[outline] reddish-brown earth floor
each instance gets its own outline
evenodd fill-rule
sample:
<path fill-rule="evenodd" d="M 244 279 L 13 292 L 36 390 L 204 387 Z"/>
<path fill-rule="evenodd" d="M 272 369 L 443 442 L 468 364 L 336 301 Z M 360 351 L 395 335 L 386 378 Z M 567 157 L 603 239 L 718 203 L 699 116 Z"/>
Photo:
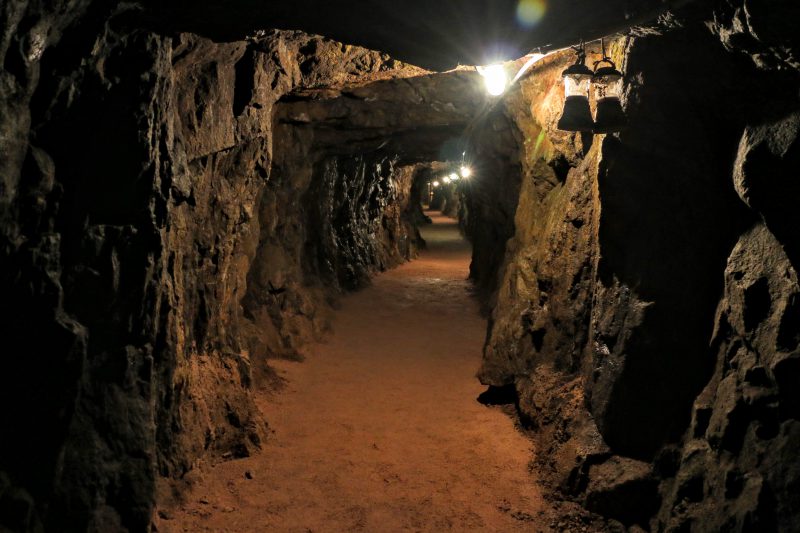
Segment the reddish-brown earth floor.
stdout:
<path fill-rule="evenodd" d="M 467 281 L 470 247 L 461 237 L 453 220 L 431 213 L 435 224 L 422 229 L 429 248 L 418 259 L 376 277 L 370 287 L 346 297 L 333 322 L 333 333 L 325 343 L 308 348 L 304 363 L 273 361 L 288 385 L 282 392 L 259 398 L 259 405 L 274 432 L 259 455 L 208 468 L 182 507 L 160 525 L 163 531 L 253 532 L 532 531 L 546 530 L 550 513 L 528 465 L 532 457 L 532 442 L 515 428 L 513 420 L 497 408 L 486 407 L 475 400 L 484 389 L 475 378 L 486 328 Z"/>

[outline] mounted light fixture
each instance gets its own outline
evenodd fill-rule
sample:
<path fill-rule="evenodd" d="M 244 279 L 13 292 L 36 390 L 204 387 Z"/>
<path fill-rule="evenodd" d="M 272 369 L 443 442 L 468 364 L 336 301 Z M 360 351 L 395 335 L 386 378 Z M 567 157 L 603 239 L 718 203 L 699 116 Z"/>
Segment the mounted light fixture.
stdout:
<path fill-rule="evenodd" d="M 601 60 L 595 63 L 595 71 L 592 78 L 592 84 L 595 96 L 596 108 L 595 122 L 593 130 L 597 134 L 616 132 L 622 129 L 627 124 L 627 119 L 621 105 L 621 97 L 623 89 L 623 76 L 614 63 L 606 54 L 604 41 L 601 41 L 603 56 Z"/>
<path fill-rule="evenodd" d="M 467 166 L 461 166 L 460 170 L 460 174 L 462 178 L 466 179 L 470 177 L 472 173 L 472 170 Z"/>
<path fill-rule="evenodd" d="M 450 183 L 450 179 L 449 176 L 444 176 L 442 179 L 442 181 L 446 184 Z"/>
<path fill-rule="evenodd" d="M 435 188 L 439 187 L 440 184 L 439 181 L 434 181 L 433 183 L 433 187 Z"/>
<path fill-rule="evenodd" d="M 562 72 L 565 89 L 565 100 L 563 112 L 556 127 L 560 130 L 578 132 L 592 132 L 594 126 L 589 103 L 589 89 L 593 73 L 585 64 L 586 55 L 583 42 L 577 47 L 573 47 L 578 56 L 575 63 Z"/>
<path fill-rule="evenodd" d="M 504 66 L 500 64 L 493 65 L 484 67 L 480 66 L 476 67 L 479 74 L 483 77 L 485 86 L 488 93 L 493 96 L 498 96 L 502 95 L 506 88 L 508 82 L 506 72 Z"/>
<path fill-rule="evenodd" d="M 454 172 L 449 175 L 449 178 L 451 182 L 454 182 L 459 180 L 459 176 L 458 174 Z"/>

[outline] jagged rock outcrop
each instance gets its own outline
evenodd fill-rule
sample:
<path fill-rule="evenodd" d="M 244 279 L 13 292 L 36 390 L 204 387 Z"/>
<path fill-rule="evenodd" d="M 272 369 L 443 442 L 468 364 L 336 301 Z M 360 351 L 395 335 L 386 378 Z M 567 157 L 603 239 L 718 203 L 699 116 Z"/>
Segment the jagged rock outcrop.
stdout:
<path fill-rule="evenodd" d="M 77 2 L 46 6 L 16 2 L 3 5 L 3 155 L 1 271 L 4 295 L 2 334 L 9 345 L 0 387 L 4 404 L 2 427 L 15 438 L 1 439 L 1 508 L 15 511 L 2 519 L 11 529 L 147 530 L 158 493 L 165 498 L 173 489 L 164 481 L 179 479 L 206 457 L 248 454 L 264 436 L 264 424 L 251 402 L 253 328 L 242 308 L 249 280 L 272 281 L 265 294 L 274 299 L 283 288 L 280 269 L 263 276 L 264 265 L 251 269 L 252 260 L 265 258 L 271 237 L 292 260 L 300 285 L 336 280 L 343 290 L 357 286 L 371 269 L 385 268 L 414 255 L 414 231 L 404 214 L 415 160 L 392 147 L 359 160 L 345 140 L 327 143 L 348 148 L 340 154 L 330 150 L 293 168 L 304 154 L 286 154 L 292 141 L 279 142 L 282 179 L 272 182 L 274 108 L 279 99 L 304 87 L 346 88 L 357 96 L 367 82 L 424 74 L 384 55 L 297 32 L 263 32 L 247 42 L 217 43 L 189 34 L 164 35 L 135 27 L 136 6 L 113 7 Z M 388 110 L 412 97 L 420 112 L 437 102 L 423 97 L 441 85 L 427 77 L 387 105 Z M 331 299 L 328 289 L 303 299 L 287 291 L 281 312 L 299 314 Z M 287 241 L 276 227 L 313 221 L 315 225 L 302 242 Z M 434 115 L 440 136 L 469 112 L 447 108 Z M 259 344 L 260 353 L 281 353 L 282 344 Z M 403 128 L 403 124 L 385 124 L 384 137 Z M 284 196 L 303 178 L 307 190 Z M 312 202 L 315 212 L 303 211 L 297 201 Z M 370 124 L 353 124 L 352 130 L 368 129 Z M 301 260 L 314 257 L 316 270 Z M 290 256 L 296 245 L 304 254 Z"/>
<path fill-rule="evenodd" d="M 724 274 L 724 292 L 717 309 L 711 346 L 715 370 L 708 384 L 694 402 L 691 422 L 676 458 L 675 473 L 663 482 L 665 501 L 658 518 L 661 529 L 790 531 L 795 527 L 800 469 L 793 451 L 798 447 L 799 398 L 796 387 L 800 357 L 800 290 L 797 274 L 796 241 L 795 211 L 788 206 L 799 198 L 796 177 L 800 162 L 799 114 L 796 106 L 789 106 L 785 118 L 746 128 L 742 136 L 733 170 L 733 185 L 743 201 L 762 219 L 743 232 L 728 258 Z"/>
<path fill-rule="evenodd" d="M 613 58 L 625 67 L 628 128 L 616 137 L 560 133 L 555 127 L 564 98 L 559 74 L 572 58 L 566 53 L 545 59 L 505 98 L 502 113 L 517 147 L 504 169 L 489 173 L 467 204 L 467 228 L 478 227 L 473 267 L 481 285 L 493 289 L 487 300 L 491 316 L 480 379 L 492 386 L 515 385 L 521 419 L 539 434 L 542 444 L 541 467 L 553 474 L 553 484 L 591 509 L 630 525 L 663 530 L 785 528 L 797 516 L 784 488 L 797 483 L 794 462 L 781 454 L 794 444 L 792 415 L 781 415 L 795 402 L 789 394 L 779 395 L 778 377 L 766 361 L 789 356 L 796 347 L 781 348 L 771 336 L 755 349 L 752 330 L 766 320 L 765 332 L 796 321 L 792 308 L 797 244 L 796 200 L 798 75 L 793 69 L 793 36 L 768 23 L 775 17 L 747 3 L 726 3 L 715 11 L 710 3 L 701 2 L 610 43 Z M 505 243 L 484 246 L 486 227 L 505 228 Z M 736 451 L 720 448 L 718 433 L 736 432 Z M 733 344 L 747 363 L 741 372 L 730 368 Z M 615 500 L 636 494 L 636 506 L 618 507 Z M 519 173 L 523 178 L 517 188 L 504 177 Z M 748 380 L 764 375 L 757 395 Z M 509 207 L 493 213 L 479 203 Z M 738 488 L 725 494 L 725 476 Z M 739 325 L 748 306 L 750 326 Z M 796 7 L 781 2 L 784 17 Z M 473 140 L 476 153 L 484 143 Z"/>
<path fill-rule="evenodd" d="M 317 161 L 296 149 L 295 138 L 289 137 L 291 143 L 276 149 L 282 151 L 275 163 L 278 167 L 261 199 L 261 228 L 260 243 L 249 274 L 247 294 L 244 301 L 245 314 L 250 320 L 248 341 L 253 358 L 282 357 L 298 358 L 301 345 L 320 337 L 328 328 L 332 303 L 342 291 L 356 289 L 368 282 L 370 273 L 389 268 L 415 256 L 419 245 L 410 199 L 415 171 L 414 166 L 396 167 L 396 160 L 355 157 L 330 157 Z"/>
<path fill-rule="evenodd" d="M 785 68 L 800 69 L 800 59 L 797 54 L 798 38 L 794 22 L 800 14 L 800 6 L 790 0 L 780 0 L 767 4 L 752 0 L 725 0 L 717 3 L 708 25 L 719 37 L 725 48 L 736 54 L 748 54 L 756 66 L 764 70 L 771 70 Z"/>
<path fill-rule="evenodd" d="M 519 147 L 521 139 L 518 130 L 504 113 L 502 107 L 494 105 L 482 111 L 469 133 L 469 137 L 472 147 L 469 161 L 475 169 L 476 177 L 469 180 L 464 186 L 460 203 L 460 226 L 473 244 L 473 259 L 470 265 L 470 279 L 475 283 L 478 293 L 488 305 L 484 305 L 487 314 L 499 282 L 499 270 L 502 264 L 508 240 L 515 234 L 514 217 L 517 207 L 522 176 Z"/>
<path fill-rule="evenodd" d="M 718 83 L 737 70 L 737 58 L 728 56 L 712 35 L 696 23 L 666 22 L 662 35 L 634 37 L 627 54 L 629 128 L 618 139 L 604 139 L 604 157 L 608 162 L 598 184 L 602 211 L 598 228 L 599 257 L 592 315 L 593 356 L 591 386 L 591 410 L 610 446 L 630 456 L 648 460 L 666 443 L 678 439 L 686 426 L 691 403 L 709 378 L 711 361 L 707 347 L 722 282 L 720 267 L 750 217 L 730 186 L 730 155 L 744 126 L 741 116 L 729 112 L 732 101 L 719 97 Z M 681 56 L 680 44 L 697 59 L 690 64 L 669 58 Z M 673 74 L 679 68 L 694 81 L 691 89 Z M 661 92 L 658 97 L 651 96 L 654 86 Z"/>
<path fill-rule="evenodd" d="M 457 72 L 447 75 L 437 75 L 385 81 L 339 90 L 329 87 L 299 91 L 279 103 L 274 114 L 274 173 L 261 198 L 261 240 L 248 281 L 248 292 L 244 302 L 246 313 L 252 320 L 249 339 L 252 352 L 261 356 L 296 356 L 299 346 L 326 329 L 330 301 L 343 290 L 352 290 L 367 282 L 369 274 L 395 265 L 414 256 L 420 244 L 418 233 L 420 188 L 413 189 L 430 162 L 439 159 L 439 146 L 458 136 L 484 99 L 474 73 Z"/>
<path fill-rule="evenodd" d="M 172 29 L 136 3 L 16 0 L 0 5 L 0 333 L 4 345 L 0 391 L 0 525 L 15 530 L 148 530 L 157 501 L 171 497 L 181 479 L 203 460 L 249 454 L 266 434 L 250 394 L 267 369 L 266 357 L 295 355 L 299 346 L 325 329 L 327 314 L 338 293 L 365 284 L 369 274 L 414 256 L 421 186 L 436 168 L 430 161 L 458 161 L 467 138 L 476 176 L 447 201 L 475 246 L 471 272 L 491 319 L 480 379 L 491 386 L 515 386 L 522 420 L 541 435 L 540 465 L 563 493 L 626 525 L 662 530 L 791 529 L 797 518 L 797 406 L 799 215 L 798 83 L 797 2 L 701 1 L 609 43 L 615 60 L 626 67 L 629 128 L 618 136 L 573 135 L 555 130 L 563 99 L 560 72 L 572 58 L 561 52 L 541 62 L 498 104 L 486 104 L 477 73 L 464 69 L 434 76 L 381 54 L 297 32 L 263 31 L 245 41 L 220 43 Z M 635 508 L 617 505 L 635 497 Z"/>
<path fill-rule="evenodd" d="M 729 530 L 790 531 L 795 527 L 800 471 L 795 452 L 800 442 L 800 427 L 796 386 L 800 365 L 798 303 L 800 296 L 797 274 L 779 242 L 763 223 L 759 223 L 743 234 L 731 253 L 725 272 L 725 292 L 718 309 L 712 347 L 717 353 L 714 372 L 710 382 L 694 402 L 692 421 L 679 454 L 675 475 L 664 481 L 662 489 L 666 497 L 659 518 L 659 528 L 670 530 Z"/>

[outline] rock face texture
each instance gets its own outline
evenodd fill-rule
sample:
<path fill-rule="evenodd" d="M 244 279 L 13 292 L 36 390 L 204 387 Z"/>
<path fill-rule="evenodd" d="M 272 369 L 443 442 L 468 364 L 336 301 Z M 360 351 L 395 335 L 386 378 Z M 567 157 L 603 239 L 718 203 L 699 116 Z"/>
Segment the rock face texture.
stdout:
<path fill-rule="evenodd" d="M 691 527 L 698 530 L 739 530 L 788 531 L 796 527 L 799 476 L 796 452 L 800 435 L 796 386 L 798 375 L 798 297 L 800 290 L 796 272 L 780 243 L 763 223 L 758 223 L 743 234 L 730 255 L 725 272 L 725 291 L 717 312 L 716 325 L 711 346 L 717 352 L 712 379 L 694 403 L 691 423 L 681 450 L 676 476 L 663 482 L 666 501 L 659 518 L 667 528 Z"/>
<path fill-rule="evenodd" d="M 88 2 L 10 2 L 2 5 L 0 136 L 0 277 L 3 299 L 0 335 L 5 339 L 0 390 L 2 409 L 0 449 L 0 524 L 12 530 L 148 530 L 158 498 L 167 498 L 199 461 L 249 454 L 265 436 L 265 424 L 254 408 L 249 391 L 268 370 L 265 356 L 292 355 L 297 346 L 325 327 L 324 315 L 338 292 L 359 287 L 370 273 L 413 257 L 418 243 L 409 205 L 417 162 L 435 159 L 430 151 L 472 116 L 479 88 L 474 74 L 450 76 L 443 81 L 377 53 L 296 32 L 265 31 L 244 42 L 218 43 L 190 34 L 165 34 L 139 28 L 135 5 L 105 6 Z"/>
<path fill-rule="evenodd" d="M 628 128 L 618 135 L 592 136 L 562 132 L 554 128 L 564 102 L 560 74 L 572 58 L 565 54 L 545 58 L 504 101 L 494 123 L 507 125 L 516 148 L 505 158 L 490 156 L 492 168 L 466 199 L 468 231 L 476 244 L 473 273 L 489 293 L 490 324 L 480 379 L 490 386 L 516 386 L 520 416 L 543 439 L 542 467 L 553 473 L 553 484 L 593 510 L 626 524 L 661 530 L 789 530 L 796 517 L 797 462 L 786 455 L 795 445 L 796 395 L 786 391 L 797 352 L 796 331 L 800 323 L 794 309 L 797 259 L 798 142 L 797 117 L 800 89 L 793 32 L 751 3 L 696 4 L 609 44 L 613 58 L 625 67 Z M 488 125 L 472 138 L 476 154 L 501 154 L 508 145 L 485 132 L 507 129 Z M 796 14 L 796 5 L 778 3 L 781 18 Z M 504 244 L 480 245 L 505 235 Z"/>
<path fill-rule="evenodd" d="M 457 161 L 467 146 L 475 178 L 439 195 L 475 245 L 471 274 L 490 320 L 480 380 L 495 387 L 513 387 L 522 421 L 540 436 L 539 466 L 562 493 L 625 525 L 667 531 L 792 530 L 798 518 L 798 414 L 800 199 L 800 84 L 795 1 L 704 0 L 609 42 L 611 54 L 626 72 L 627 129 L 615 136 L 572 134 L 555 129 L 564 98 L 560 73 L 573 58 L 563 52 L 546 58 L 500 100 L 486 100 L 477 73 L 465 69 L 434 75 L 371 51 L 292 31 L 262 31 L 246 40 L 221 43 L 170 28 L 137 3 L 15 0 L 0 4 L 0 336 L 3 348 L 0 366 L 0 527 L 16 531 L 147 531 L 159 501 L 174 497 L 200 462 L 250 454 L 266 436 L 265 424 L 252 403 L 251 389 L 269 384 L 268 357 L 296 357 L 299 346 L 323 332 L 337 295 L 367 283 L 369 274 L 413 257 L 421 243 L 416 228 L 424 183 L 444 167 L 430 162 Z"/>
<path fill-rule="evenodd" d="M 329 88 L 298 91 L 279 103 L 274 111 L 273 174 L 261 197 L 259 246 L 248 280 L 248 291 L 244 300 L 245 314 L 251 321 L 249 341 L 252 354 L 294 356 L 298 346 L 325 329 L 330 300 L 343 290 L 353 290 L 368 282 L 369 273 L 394 266 L 414 256 L 421 242 L 416 226 L 420 221 L 420 185 L 427 175 L 428 162 L 439 159 L 439 147 L 461 131 L 483 99 L 475 74 L 458 73 L 389 80 L 338 91 Z"/>

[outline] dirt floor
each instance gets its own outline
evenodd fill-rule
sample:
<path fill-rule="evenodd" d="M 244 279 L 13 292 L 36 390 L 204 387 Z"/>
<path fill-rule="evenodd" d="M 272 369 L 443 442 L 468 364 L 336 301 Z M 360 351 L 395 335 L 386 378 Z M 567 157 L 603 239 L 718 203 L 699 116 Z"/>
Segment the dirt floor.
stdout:
<path fill-rule="evenodd" d="M 533 457 L 532 442 L 515 428 L 513 420 L 499 408 L 484 406 L 475 400 L 484 389 L 475 378 L 486 328 L 467 281 L 471 247 L 460 237 L 454 221 L 430 212 L 435 224 L 422 229 L 429 248 L 416 260 L 376 277 L 371 287 L 346 297 L 333 323 L 333 333 L 325 343 L 308 348 L 305 362 L 273 361 L 288 385 L 280 393 L 259 398 L 259 405 L 274 432 L 258 456 L 218 464 L 205 472 L 184 506 L 161 523 L 160 531 L 275 532 L 510 531 L 546 531 L 552 515 L 528 466 Z"/>

